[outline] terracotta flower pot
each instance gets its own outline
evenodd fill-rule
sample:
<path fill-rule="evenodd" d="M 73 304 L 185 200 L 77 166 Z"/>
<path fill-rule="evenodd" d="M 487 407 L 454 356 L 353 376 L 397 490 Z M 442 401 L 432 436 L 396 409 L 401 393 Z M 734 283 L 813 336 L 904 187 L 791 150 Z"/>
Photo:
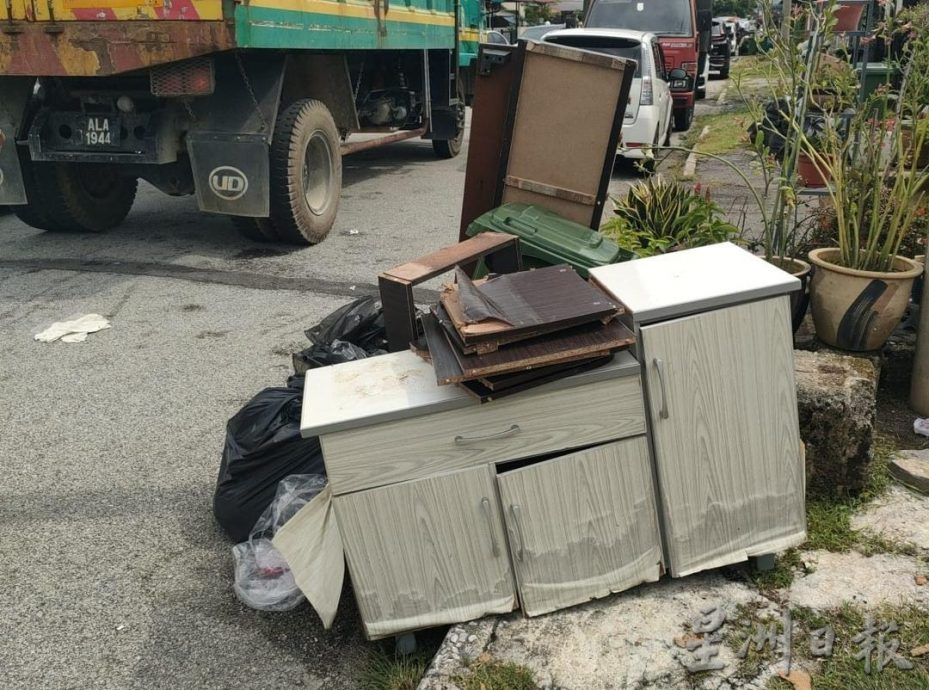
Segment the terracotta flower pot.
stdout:
<path fill-rule="evenodd" d="M 828 179 L 818 170 L 809 156 L 802 152 L 798 154 L 797 163 L 797 174 L 805 186 L 810 187 L 825 187 L 828 183 Z"/>
<path fill-rule="evenodd" d="M 803 260 L 778 257 L 772 257 L 768 262 L 796 277 L 801 281 L 801 289 L 790 294 L 793 331 L 796 333 L 802 323 L 809 304 L 809 278 L 811 270 L 811 266 Z"/>
<path fill-rule="evenodd" d="M 836 24 L 834 28 L 835 32 L 853 31 L 857 30 L 865 7 L 864 3 L 846 5 L 839 2 L 835 9 Z M 824 0 L 817 0 L 822 7 L 828 3 Z"/>
<path fill-rule="evenodd" d="M 837 264 L 840 253 L 839 248 L 822 248 L 810 251 L 809 258 L 814 267 L 810 288 L 812 314 L 817 336 L 828 345 L 852 351 L 868 351 L 880 348 L 900 322 L 908 303 L 913 281 L 924 268 L 912 259 L 896 256 L 894 263 L 895 271 L 887 273 L 856 270 L 843 267 Z"/>

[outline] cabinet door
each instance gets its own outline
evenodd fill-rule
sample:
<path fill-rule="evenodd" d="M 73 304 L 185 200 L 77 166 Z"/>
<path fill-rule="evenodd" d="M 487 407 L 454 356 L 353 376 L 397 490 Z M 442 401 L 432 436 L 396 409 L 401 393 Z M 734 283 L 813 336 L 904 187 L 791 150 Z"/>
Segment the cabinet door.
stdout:
<path fill-rule="evenodd" d="M 495 491 L 493 467 L 482 467 L 335 497 L 335 507 L 357 602 L 368 637 L 372 639 L 415 629 L 470 620 L 487 614 L 508 612 L 515 608 L 515 593 Z"/>
<path fill-rule="evenodd" d="M 645 581 L 655 581 L 660 577 L 662 560 L 652 479 L 645 436 L 599 446 L 498 475 L 498 481 L 522 607 L 527 615 L 537 615 L 623 590 Z"/>
<path fill-rule="evenodd" d="M 806 477 L 800 451 L 789 300 L 786 296 L 708 312 L 641 328 L 641 341 L 647 375 L 648 401 L 670 569 L 675 577 L 742 560 L 750 556 L 779 551 L 805 539 L 804 489 Z"/>

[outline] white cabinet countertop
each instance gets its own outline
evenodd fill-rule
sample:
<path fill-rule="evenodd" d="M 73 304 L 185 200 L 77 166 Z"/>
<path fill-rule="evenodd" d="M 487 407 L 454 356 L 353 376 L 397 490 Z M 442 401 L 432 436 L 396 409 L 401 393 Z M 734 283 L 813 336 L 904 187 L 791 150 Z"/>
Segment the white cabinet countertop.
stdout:
<path fill-rule="evenodd" d="M 594 268 L 590 272 L 591 278 L 625 306 L 637 323 L 641 324 L 785 294 L 800 289 L 800 280 L 745 250 L 729 242 Z"/>
<path fill-rule="evenodd" d="M 478 400 L 456 385 L 438 385 L 432 365 L 409 350 L 310 370 L 306 374 L 301 420 L 301 434 L 307 437 L 481 404 Z M 555 390 L 623 376 L 638 375 L 639 367 L 637 360 L 626 350 L 615 354 L 612 362 L 592 370 L 551 382 L 514 396 L 530 396 L 534 393 Z M 489 406 L 496 402 L 483 403 Z"/>

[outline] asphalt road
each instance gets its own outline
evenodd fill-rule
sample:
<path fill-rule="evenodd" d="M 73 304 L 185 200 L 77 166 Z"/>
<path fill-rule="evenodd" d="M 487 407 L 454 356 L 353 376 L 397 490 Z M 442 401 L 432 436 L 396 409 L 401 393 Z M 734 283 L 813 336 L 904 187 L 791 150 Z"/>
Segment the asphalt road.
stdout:
<path fill-rule="evenodd" d="M 275 614 L 254 612 L 239 603 L 233 595 L 231 546 L 214 523 L 210 504 L 228 417 L 261 388 L 283 384 L 291 370 L 290 354 L 307 345 L 303 331 L 340 305 L 361 294 L 374 294 L 379 271 L 456 241 L 466 155 L 446 161 L 435 160 L 429 142 L 408 142 L 346 158 L 338 223 L 325 243 L 309 249 L 257 244 L 239 237 L 226 218 L 198 214 L 193 198 L 169 198 L 144 185 L 127 223 L 105 235 L 50 234 L 30 229 L 12 216 L 0 217 L 0 607 L 0 687 L 5 688 L 356 688 L 359 668 L 371 648 L 362 637 L 353 599 L 345 591 L 333 631 L 324 631 L 310 608 Z M 113 326 L 77 344 L 35 342 L 32 336 L 55 321 L 86 313 L 104 314 Z M 621 189 L 637 173 L 625 165 L 614 175 L 614 189 Z"/>

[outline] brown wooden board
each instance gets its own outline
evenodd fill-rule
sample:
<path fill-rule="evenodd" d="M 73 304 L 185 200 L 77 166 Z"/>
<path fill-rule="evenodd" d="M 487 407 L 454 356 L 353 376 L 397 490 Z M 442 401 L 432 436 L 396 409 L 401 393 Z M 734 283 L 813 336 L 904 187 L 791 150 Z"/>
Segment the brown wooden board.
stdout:
<path fill-rule="evenodd" d="M 525 372 L 526 376 L 522 382 L 503 389 L 492 389 L 485 384 L 483 379 L 476 379 L 462 382 L 458 384 L 469 394 L 479 399 L 482 403 L 503 398 L 558 380 L 603 366 L 612 359 L 612 354 L 607 356 L 567 363 Z"/>
<path fill-rule="evenodd" d="M 561 377 L 547 378 L 565 371 L 570 371 L 571 375 L 596 368 L 612 361 L 613 354 L 603 357 L 584 360 L 577 363 L 559 364 L 549 366 L 511 374 L 507 374 L 491 377 L 483 377 L 476 380 L 491 391 L 498 393 L 543 378 L 547 380 L 554 380 Z"/>
<path fill-rule="evenodd" d="M 459 276 L 459 284 L 442 291 L 441 302 L 464 344 L 505 340 L 509 342 L 537 335 L 594 321 L 607 321 L 619 313 L 617 303 L 603 291 L 582 279 L 570 266 L 560 265 L 498 276 L 479 283 L 473 283 L 465 276 Z M 470 305 L 474 311 L 480 311 L 487 305 L 492 305 L 491 312 L 500 314 L 500 319 L 490 318 L 475 323 L 465 315 L 469 307 L 469 302 L 480 302 L 481 298 L 487 302 Z"/>
<path fill-rule="evenodd" d="M 435 370 L 437 381 L 440 385 L 502 374 L 513 373 L 545 366 L 605 356 L 611 352 L 627 348 L 635 342 L 634 334 L 616 319 L 604 325 L 600 323 L 582 326 L 510 345 L 485 355 L 465 355 L 457 351 L 433 314 L 428 314 L 423 320 L 425 334 Z"/>

